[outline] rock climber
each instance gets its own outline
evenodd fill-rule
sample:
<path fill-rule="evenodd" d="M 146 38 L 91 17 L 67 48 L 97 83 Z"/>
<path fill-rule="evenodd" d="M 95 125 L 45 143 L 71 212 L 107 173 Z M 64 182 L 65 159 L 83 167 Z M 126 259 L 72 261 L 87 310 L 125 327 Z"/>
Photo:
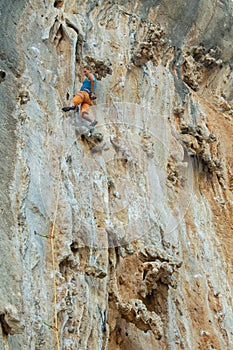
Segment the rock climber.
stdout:
<path fill-rule="evenodd" d="M 92 100 L 96 99 L 95 91 L 97 83 L 97 81 L 96 77 L 92 72 L 92 68 L 88 66 L 84 66 L 83 72 L 85 76 L 85 78 L 81 87 L 80 91 L 76 93 L 74 97 L 71 101 L 71 106 L 69 107 L 64 107 L 61 109 L 65 112 L 67 112 L 71 110 L 75 110 L 78 105 L 81 105 L 80 108 L 81 117 L 90 122 L 90 126 L 94 126 L 98 123 L 95 119 L 93 122 L 89 116 L 88 111 L 89 109 L 93 104 Z"/>

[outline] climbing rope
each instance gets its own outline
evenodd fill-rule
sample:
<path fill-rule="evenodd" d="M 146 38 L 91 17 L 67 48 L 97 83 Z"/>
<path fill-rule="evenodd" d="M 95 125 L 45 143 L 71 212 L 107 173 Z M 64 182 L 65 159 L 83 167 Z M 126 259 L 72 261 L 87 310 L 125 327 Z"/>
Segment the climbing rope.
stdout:
<path fill-rule="evenodd" d="M 45 238 L 49 238 L 50 242 L 52 261 L 53 283 L 53 293 L 54 315 L 54 324 L 51 324 L 47 322 L 43 321 L 44 325 L 45 325 L 54 331 L 55 331 L 56 335 L 56 340 L 57 350 L 60 350 L 59 330 L 58 326 L 57 305 L 57 291 L 56 276 L 55 271 L 56 273 L 55 254 L 55 229 L 57 217 L 58 207 L 59 201 L 60 189 L 62 174 L 62 167 L 60 163 L 60 167 L 58 179 L 58 184 L 57 189 L 59 189 L 55 191 L 56 195 L 55 205 L 54 216 L 51 226 L 49 235 L 40 234 L 35 231 L 33 232 L 37 235 Z M 61 153 L 61 162 L 62 162 L 64 155 L 64 144 L 63 142 Z M 66 123 L 64 123 L 64 135 L 68 134 L 67 133 Z M 67 98 L 69 97 L 69 93 L 67 89 Z M 62 102 L 60 96 L 59 98 L 60 102 Z"/>
<path fill-rule="evenodd" d="M 59 184 L 58 188 L 58 192 L 57 194 L 55 210 L 54 217 L 50 234 L 50 242 L 52 258 L 53 278 L 53 282 L 54 302 L 54 323 L 55 327 L 54 329 L 56 333 L 57 349 L 60 350 L 59 331 L 58 326 L 57 307 L 57 290 L 56 285 L 55 266 L 55 252 L 54 245 L 55 233 L 55 227 L 57 215 L 59 198 L 59 192 L 61 180 L 61 170 L 60 168 L 59 179 L 58 184 Z"/>
<path fill-rule="evenodd" d="M 61 172 L 62 174 L 61 167 L 60 168 L 58 182 L 58 188 L 55 206 L 54 216 L 49 235 L 40 234 L 35 231 L 33 232 L 37 235 L 41 237 L 48 238 L 50 239 L 50 243 L 52 260 L 53 283 L 53 293 L 54 313 L 54 324 L 51 324 L 47 322 L 43 321 L 44 325 L 45 325 L 54 331 L 55 331 L 56 335 L 57 350 L 60 350 L 59 331 L 58 325 L 57 308 L 57 294 L 56 277 L 55 273 L 56 269 L 55 262 L 55 249 L 54 245 L 55 237 L 55 228 L 57 216 L 58 208 L 59 198 L 61 179 Z M 63 155 L 64 148 L 62 149 L 62 153 Z"/>
<path fill-rule="evenodd" d="M 60 350 L 59 330 L 58 326 L 57 307 L 57 292 L 56 277 L 55 273 L 56 269 L 55 262 L 55 228 L 57 217 L 58 207 L 59 201 L 60 189 L 62 173 L 62 168 L 60 163 L 60 168 L 58 180 L 58 187 L 57 185 L 58 190 L 56 192 L 57 196 L 56 197 L 56 202 L 55 207 L 54 216 L 50 232 L 50 235 L 47 237 L 50 238 L 50 243 L 52 260 L 53 280 L 53 293 L 54 313 L 54 324 L 51 328 L 55 331 L 56 335 L 57 350 Z M 61 154 L 61 162 L 64 156 L 64 142 L 63 144 Z M 65 127 L 64 133 L 66 136 L 66 122 L 64 125 Z"/>

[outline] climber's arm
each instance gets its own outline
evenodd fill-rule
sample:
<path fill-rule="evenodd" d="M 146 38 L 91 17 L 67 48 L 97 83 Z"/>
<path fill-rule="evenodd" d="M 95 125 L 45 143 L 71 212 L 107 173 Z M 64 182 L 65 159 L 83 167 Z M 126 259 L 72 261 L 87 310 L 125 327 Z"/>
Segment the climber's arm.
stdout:
<path fill-rule="evenodd" d="M 94 93 L 95 86 L 95 82 L 94 75 L 91 73 L 89 73 L 88 76 L 88 78 L 91 82 L 91 92 Z"/>

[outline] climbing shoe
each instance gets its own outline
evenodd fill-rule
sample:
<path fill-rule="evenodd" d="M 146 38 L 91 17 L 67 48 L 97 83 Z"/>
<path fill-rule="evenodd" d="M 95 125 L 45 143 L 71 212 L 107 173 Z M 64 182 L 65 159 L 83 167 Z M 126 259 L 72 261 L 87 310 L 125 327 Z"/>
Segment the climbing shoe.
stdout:
<path fill-rule="evenodd" d="M 90 126 L 93 127 L 98 123 L 95 119 L 91 124 L 90 122 Z"/>
<path fill-rule="evenodd" d="M 64 107 L 63 106 L 62 111 L 67 112 L 71 110 L 74 110 L 76 108 L 74 107 Z"/>

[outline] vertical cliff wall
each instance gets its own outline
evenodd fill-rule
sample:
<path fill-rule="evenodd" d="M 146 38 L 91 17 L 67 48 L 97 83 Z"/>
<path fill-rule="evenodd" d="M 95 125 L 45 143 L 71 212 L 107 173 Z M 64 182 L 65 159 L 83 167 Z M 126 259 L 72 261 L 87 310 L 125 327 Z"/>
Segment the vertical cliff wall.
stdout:
<path fill-rule="evenodd" d="M 150 350 L 161 349 L 233 349 L 232 298 L 232 224 L 233 155 L 232 142 L 232 55 L 232 1 L 197 0 L 190 2 L 179 0 L 137 1 L 11 0 L 0 3 L 1 21 L 0 87 L 1 93 L 1 221 L 0 348 L 5 350 L 98 349 Z M 94 130 L 75 112 L 63 113 L 61 109 L 81 86 L 84 64 L 91 65 L 98 76 L 97 101 L 91 110 L 91 116 L 99 121 Z"/>

